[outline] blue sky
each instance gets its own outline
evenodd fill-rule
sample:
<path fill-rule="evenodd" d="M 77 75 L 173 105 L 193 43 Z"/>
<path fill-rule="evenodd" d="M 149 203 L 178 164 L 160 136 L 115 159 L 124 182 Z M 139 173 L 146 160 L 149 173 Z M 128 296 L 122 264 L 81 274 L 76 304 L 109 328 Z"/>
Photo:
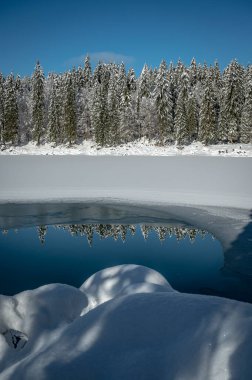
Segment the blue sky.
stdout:
<path fill-rule="evenodd" d="M 175 62 L 180 58 L 188 65 L 194 56 L 198 62 L 213 63 L 217 58 L 222 68 L 232 59 L 237 58 L 244 66 L 252 62 L 252 0 L 221 0 L 191 1 L 179 0 L 167 1 L 159 0 L 151 1 L 127 0 L 123 1 L 105 0 L 74 0 L 68 1 L 60 0 L 0 0 L 0 30 L 1 42 L 0 69 L 5 75 L 12 71 L 16 74 L 25 75 L 30 75 L 33 70 L 35 62 L 39 59 L 46 73 L 50 71 L 62 72 L 82 62 L 85 55 L 89 52 L 93 65 L 100 59 L 119 62 L 123 60 L 128 67 L 133 66 L 138 74 L 145 62 L 152 66 L 157 66 L 163 58 Z"/>

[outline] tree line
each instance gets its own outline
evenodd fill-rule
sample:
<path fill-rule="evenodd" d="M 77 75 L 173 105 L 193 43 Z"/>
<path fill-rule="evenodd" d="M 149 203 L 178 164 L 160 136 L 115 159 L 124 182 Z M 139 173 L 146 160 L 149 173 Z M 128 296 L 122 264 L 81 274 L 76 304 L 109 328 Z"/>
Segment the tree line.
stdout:
<path fill-rule="evenodd" d="M 91 139 L 101 146 L 115 146 L 144 138 L 155 142 L 159 145 L 177 144 L 184 146 L 198 140 L 206 145 L 221 143 L 252 143 L 252 64 L 245 67 L 234 60 L 221 72 L 217 62 L 212 66 L 200 65 L 193 59 L 188 67 L 180 61 L 175 65 L 171 62 L 169 66 L 163 60 L 158 68 L 153 69 L 145 64 L 139 77 L 137 79 L 133 67 L 127 72 L 123 63 L 119 65 L 114 63 L 105 64 L 100 61 L 92 72 L 89 56 L 87 56 L 84 65 L 61 74 L 50 73 L 46 78 L 39 61 L 31 77 L 22 77 L 11 74 L 5 77 L 0 72 L 0 145 L 14 145 L 25 144 L 31 141 L 41 144 L 48 142 L 55 144 L 77 144 Z"/>

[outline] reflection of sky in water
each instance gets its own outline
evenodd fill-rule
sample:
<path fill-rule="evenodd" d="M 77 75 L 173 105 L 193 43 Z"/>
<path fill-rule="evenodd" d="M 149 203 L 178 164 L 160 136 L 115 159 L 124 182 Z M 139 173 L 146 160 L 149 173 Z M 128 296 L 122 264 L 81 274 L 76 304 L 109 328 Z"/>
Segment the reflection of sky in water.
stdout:
<path fill-rule="evenodd" d="M 44 245 L 39 241 L 37 228 L 23 228 L 17 232 L 10 230 L 7 235 L 0 235 L 1 268 L 0 289 L 0 294 L 14 294 L 23 290 L 34 288 L 49 283 L 66 283 L 78 287 L 92 274 L 103 268 L 126 263 L 132 263 L 144 265 L 155 269 L 164 275 L 175 289 L 186 292 L 213 294 L 252 301 L 252 290 L 247 289 L 246 282 L 234 275 L 229 277 L 223 275 L 221 271 L 224 262 L 220 243 L 212 238 L 211 234 L 206 234 L 204 239 L 199 232 L 192 243 L 188 236 L 182 240 L 177 241 L 176 236 L 166 237 L 165 241 L 160 241 L 155 231 L 150 231 L 146 241 L 138 224 L 134 236 L 128 232 L 124 243 L 120 237 L 116 241 L 111 237 L 101 239 L 99 235 L 95 233 L 93 239 L 92 247 L 90 247 L 85 236 L 73 236 L 66 230 L 50 226 L 47 231 Z"/>

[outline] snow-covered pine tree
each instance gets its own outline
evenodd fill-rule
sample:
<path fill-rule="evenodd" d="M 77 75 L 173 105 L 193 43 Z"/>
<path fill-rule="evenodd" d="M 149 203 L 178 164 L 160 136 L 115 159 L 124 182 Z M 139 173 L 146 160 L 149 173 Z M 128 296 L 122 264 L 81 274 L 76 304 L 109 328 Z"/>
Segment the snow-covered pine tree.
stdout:
<path fill-rule="evenodd" d="M 217 129 L 216 104 L 215 95 L 213 87 L 213 81 L 209 73 L 208 78 L 205 79 L 204 92 L 203 98 L 201 104 L 200 112 L 199 127 L 199 135 L 198 137 L 201 142 L 206 145 L 212 144 L 216 143 Z"/>
<path fill-rule="evenodd" d="M 244 101 L 243 80 L 244 71 L 242 67 L 238 63 L 235 59 L 229 65 L 225 71 L 223 77 L 223 89 L 221 97 L 220 122 L 219 139 L 224 142 L 228 142 L 233 143 L 238 142 L 240 138 L 240 132 L 241 114 L 243 106 Z"/>
<path fill-rule="evenodd" d="M 19 122 L 18 139 L 18 144 L 23 143 L 27 143 L 29 140 L 28 136 L 29 134 L 30 125 L 29 104 L 29 100 L 27 97 L 27 92 L 26 91 L 27 89 L 25 85 L 26 82 L 19 77 L 20 76 L 17 76 L 16 81 L 16 93 L 17 97 L 18 115 Z M 28 93 L 30 95 L 29 93 L 30 91 Z"/>
<path fill-rule="evenodd" d="M 190 65 L 189 72 L 189 85 L 192 90 L 195 86 L 196 86 L 198 78 L 197 68 L 197 64 L 195 58 L 193 58 Z"/>
<path fill-rule="evenodd" d="M 116 71 L 111 73 L 109 81 L 108 98 L 108 114 L 107 125 L 109 138 L 108 143 L 114 146 L 118 145 L 121 141 L 120 120 L 120 103 L 121 89 L 119 86 L 118 76 Z"/>
<path fill-rule="evenodd" d="M 121 142 L 125 143 L 133 140 L 137 137 L 136 122 L 136 88 L 137 84 L 134 70 L 130 69 L 127 75 L 126 80 L 124 83 L 123 90 L 120 86 L 120 81 L 118 87 L 117 85 L 119 96 L 119 108 L 120 112 L 119 116 L 120 120 L 120 128 Z"/>
<path fill-rule="evenodd" d="M 68 72 L 65 77 L 65 83 L 64 106 L 64 125 L 65 135 L 67 142 L 71 145 L 76 142 L 77 136 L 77 131 L 76 108 L 76 95 L 74 81 L 73 77 L 71 72 Z"/>
<path fill-rule="evenodd" d="M 175 121 L 174 123 L 175 125 L 176 141 L 178 145 L 182 145 L 187 144 L 190 142 L 190 138 L 188 126 L 188 117 L 187 113 L 188 97 L 188 89 L 189 77 L 187 71 L 184 71 L 181 76 L 180 85 L 180 91 L 178 96 L 176 108 L 175 113 Z"/>
<path fill-rule="evenodd" d="M 244 89 L 245 101 L 243 105 L 242 113 L 241 118 L 240 139 L 241 143 L 252 143 L 252 65 L 249 65 L 247 68 L 245 79 Z"/>
<path fill-rule="evenodd" d="M 163 60 L 160 65 L 158 71 L 155 82 L 155 86 L 153 94 L 155 100 L 158 118 L 158 123 L 157 127 L 159 143 L 162 145 L 167 141 L 170 143 L 174 141 L 173 130 L 173 108 L 172 95 L 171 93 L 167 75 L 168 75 L 166 62 Z"/>
<path fill-rule="evenodd" d="M 137 114 L 138 134 L 138 138 L 145 137 L 149 139 L 153 136 L 153 122 L 152 118 L 154 117 L 154 103 L 155 103 L 154 99 L 151 99 L 150 76 L 150 72 L 148 66 L 145 64 L 142 71 L 138 81 L 137 104 Z"/>
<path fill-rule="evenodd" d="M 126 75 L 125 65 L 122 63 L 119 68 L 117 84 L 117 90 L 119 98 L 119 120 L 120 140 L 122 143 L 126 143 L 132 139 L 132 133 L 135 126 L 135 119 L 133 114 L 134 108 L 134 101 L 133 97 L 136 91 L 136 87 L 135 76 L 134 71 L 131 70 L 130 74 Z"/>
<path fill-rule="evenodd" d="M 0 145 L 3 141 L 3 137 L 4 121 L 4 78 L 1 72 L 0 74 Z"/>
<path fill-rule="evenodd" d="M 186 109 L 187 115 L 188 130 L 189 140 L 190 143 L 196 140 L 197 140 L 198 132 L 198 126 L 199 122 L 198 119 L 199 118 L 198 113 L 198 106 L 196 98 L 193 91 L 193 93 L 188 94 L 188 100 Z"/>
<path fill-rule="evenodd" d="M 100 60 L 94 70 L 93 75 L 92 82 L 94 86 L 97 82 L 100 84 L 102 83 L 102 78 L 104 75 L 104 66 L 105 66 Z"/>
<path fill-rule="evenodd" d="M 44 133 L 44 111 L 45 107 L 44 90 L 44 74 L 39 62 L 37 62 L 32 78 L 32 113 L 33 135 L 33 139 L 37 142 L 38 146 L 41 142 Z"/>
<path fill-rule="evenodd" d="M 99 70 L 99 74 L 98 72 L 94 76 L 94 80 L 92 96 L 91 115 L 91 121 L 96 143 L 101 146 L 105 146 L 108 141 L 109 143 L 109 131 L 108 118 L 109 120 L 108 111 L 108 87 L 110 74 L 104 64 Z"/>
<path fill-rule="evenodd" d="M 127 86 L 129 91 L 131 92 L 135 92 L 137 88 L 137 82 L 135 72 L 133 68 L 130 68 L 127 75 Z"/>
<path fill-rule="evenodd" d="M 139 78 L 138 85 L 138 93 L 139 105 L 141 101 L 141 100 L 143 97 L 148 98 L 150 95 L 150 85 L 149 70 L 147 65 L 145 64 Z"/>
<path fill-rule="evenodd" d="M 222 77 L 218 62 L 216 60 L 213 69 L 211 66 L 209 72 L 211 77 L 210 79 L 212 83 L 212 84 L 215 97 L 216 119 L 217 117 L 217 130 L 219 130 L 220 118 L 220 111 L 221 97 L 222 81 Z M 215 137 L 218 138 L 218 135 Z"/>
<path fill-rule="evenodd" d="M 52 86 L 50 96 L 48 114 L 48 123 L 49 141 L 57 144 L 63 142 L 62 123 L 62 116 L 61 114 L 62 108 L 61 104 L 62 100 L 60 84 L 60 80 L 58 76 L 54 75 L 51 79 L 52 79 Z"/>
<path fill-rule="evenodd" d="M 213 74 L 214 88 L 215 92 L 219 92 L 219 91 L 222 86 L 222 77 L 218 62 L 217 59 L 214 64 L 213 70 Z"/>
<path fill-rule="evenodd" d="M 88 54 L 85 59 L 84 65 L 83 76 L 84 81 L 84 85 L 86 88 L 90 88 L 92 84 L 92 69 L 91 67 L 90 58 Z"/>
<path fill-rule="evenodd" d="M 177 63 L 177 66 L 175 66 L 174 71 L 174 82 L 177 93 L 178 94 L 180 90 L 181 85 L 182 85 L 181 81 L 184 73 L 186 70 L 185 66 L 184 65 L 180 59 L 179 59 Z M 189 82 L 189 77 L 188 80 Z"/>
<path fill-rule="evenodd" d="M 6 143 L 11 142 L 14 146 L 18 141 L 18 121 L 19 123 L 18 114 L 17 96 L 15 79 L 12 73 L 6 79 L 4 86 L 4 108 L 3 127 L 4 125 L 3 132 L 3 142 Z"/>

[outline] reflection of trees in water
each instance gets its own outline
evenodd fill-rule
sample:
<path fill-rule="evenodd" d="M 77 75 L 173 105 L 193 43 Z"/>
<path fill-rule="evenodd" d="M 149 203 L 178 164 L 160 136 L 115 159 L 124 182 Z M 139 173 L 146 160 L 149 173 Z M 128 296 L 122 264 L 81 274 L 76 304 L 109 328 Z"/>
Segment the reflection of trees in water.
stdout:
<path fill-rule="evenodd" d="M 69 232 L 73 236 L 85 236 L 90 246 L 92 246 L 93 239 L 95 234 L 99 236 L 101 239 L 112 238 L 116 241 L 120 238 L 125 243 L 127 236 L 135 236 L 137 225 L 129 224 L 71 224 L 69 225 L 55 225 L 54 228 Z M 177 241 L 180 241 L 188 237 L 192 244 L 197 236 L 204 238 L 207 233 L 205 230 L 189 227 L 183 227 L 173 226 L 141 224 L 139 226 L 144 240 L 148 239 L 150 233 L 154 233 L 162 243 L 167 237 L 176 237 Z M 42 225 L 37 227 L 38 238 L 43 245 L 45 242 L 48 226 Z M 2 234 L 6 235 L 8 231 L 7 229 L 2 230 Z"/>
<path fill-rule="evenodd" d="M 44 244 L 45 240 L 45 238 L 47 231 L 47 226 L 46 226 L 40 225 L 42 226 L 38 226 L 37 228 L 39 240 L 40 240 L 41 244 Z"/>
<path fill-rule="evenodd" d="M 92 246 L 93 239 L 95 234 L 99 236 L 101 239 L 112 238 L 116 241 L 120 238 L 124 243 L 129 235 L 134 236 L 136 231 L 137 226 L 132 224 L 124 225 L 126 224 L 92 224 L 76 225 L 71 225 L 56 225 L 55 228 L 67 231 L 73 236 L 85 236 L 87 240 L 89 245 Z M 140 227 L 141 232 L 144 239 L 147 240 L 150 234 L 154 232 L 161 242 L 165 240 L 168 237 L 175 237 L 179 241 L 184 239 L 188 237 L 192 244 L 198 235 L 203 238 L 205 237 L 206 231 L 200 229 L 185 227 L 180 227 L 153 225 L 149 225 L 141 224 Z M 44 243 L 45 240 L 46 228 L 45 226 L 38 227 L 40 242 Z"/>

